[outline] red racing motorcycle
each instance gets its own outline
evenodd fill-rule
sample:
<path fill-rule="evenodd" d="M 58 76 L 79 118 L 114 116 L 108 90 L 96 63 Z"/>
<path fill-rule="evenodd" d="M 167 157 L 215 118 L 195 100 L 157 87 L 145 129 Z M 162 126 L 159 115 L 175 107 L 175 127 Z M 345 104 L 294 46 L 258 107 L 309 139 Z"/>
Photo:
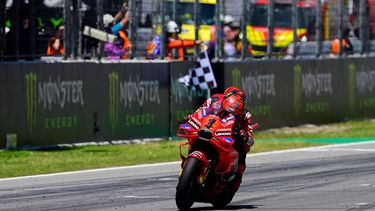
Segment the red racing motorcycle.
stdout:
<path fill-rule="evenodd" d="M 236 118 L 232 116 L 225 118 L 220 118 L 219 116 L 208 114 L 204 108 L 197 112 L 185 123 L 180 125 L 177 132 L 177 136 L 189 139 L 180 143 L 180 156 L 182 160 L 182 171 L 180 172 L 178 184 L 176 188 L 176 201 L 177 207 L 181 210 L 186 210 L 190 208 L 194 202 L 200 202 L 211 203 L 214 207 L 221 208 L 230 203 L 235 193 L 229 191 L 238 169 L 238 152 L 233 148 L 234 142 L 232 128 Z M 188 155 L 186 158 L 181 151 L 182 146 L 188 145 Z"/>

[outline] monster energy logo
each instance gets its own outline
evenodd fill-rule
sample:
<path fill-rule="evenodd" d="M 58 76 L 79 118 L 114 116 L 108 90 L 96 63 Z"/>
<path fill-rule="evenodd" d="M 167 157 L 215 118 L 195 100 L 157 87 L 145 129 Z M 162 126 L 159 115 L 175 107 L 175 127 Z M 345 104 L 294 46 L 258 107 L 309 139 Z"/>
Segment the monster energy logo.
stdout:
<path fill-rule="evenodd" d="M 356 87 L 356 68 L 354 64 L 350 64 L 348 67 L 349 75 L 349 107 L 351 112 L 354 113 L 356 109 L 355 89 Z"/>
<path fill-rule="evenodd" d="M 118 109 L 119 101 L 119 78 L 118 73 L 113 72 L 108 75 L 109 79 L 109 118 L 112 131 L 112 133 L 114 133 L 117 125 L 118 123 L 118 113 L 119 107 Z"/>
<path fill-rule="evenodd" d="M 239 69 L 237 68 L 236 68 L 232 70 L 232 85 L 236 87 L 242 87 L 240 86 L 241 84 L 241 73 Z"/>
<path fill-rule="evenodd" d="M 301 83 L 302 75 L 302 69 L 300 65 L 296 65 L 294 68 L 294 104 L 295 114 L 298 115 L 301 111 L 301 96 L 302 92 L 301 87 L 302 87 Z"/>
<path fill-rule="evenodd" d="M 32 134 L 33 130 L 36 126 L 36 119 L 37 113 L 36 115 L 37 109 L 37 77 L 35 73 L 30 72 L 29 74 L 25 75 L 26 81 L 26 98 L 27 96 L 26 103 L 26 112 L 27 118 L 26 116 L 27 122 L 27 127 L 30 134 Z"/>

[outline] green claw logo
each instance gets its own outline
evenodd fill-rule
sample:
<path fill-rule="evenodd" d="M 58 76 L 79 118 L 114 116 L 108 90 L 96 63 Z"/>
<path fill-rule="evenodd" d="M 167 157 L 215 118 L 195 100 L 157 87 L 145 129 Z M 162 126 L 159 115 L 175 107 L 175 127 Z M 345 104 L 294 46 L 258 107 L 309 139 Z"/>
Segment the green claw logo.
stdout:
<path fill-rule="evenodd" d="M 302 89 L 301 91 L 302 86 L 301 82 L 302 76 L 302 69 L 300 65 L 296 65 L 295 67 L 294 65 L 294 103 L 295 113 L 296 115 L 300 114 L 301 110 L 301 99 Z"/>
<path fill-rule="evenodd" d="M 241 73 L 239 69 L 237 68 L 236 68 L 232 70 L 232 85 L 236 87 L 242 87 L 240 86 L 241 84 Z"/>
<path fill-rule="evenodd" d="M 112 131 L 112 133 L 114 133 L 117 127 L 118 121 L 119 100 L 119 78 L 118 73 L 113 72 L 108 75 L 109 81 L 109 119 Z"/>
<path fill-rule="evenodd" d="M 356 100 L 355 96 L 356 88 L 356 68 L 354 64 L 350 64 L 349 66 L 348 64 L 349 78 L 349 107 L 351 112 L 354 113 L 356 109 Z"/>
<path fill-rule="evenodd" d="M 25 74 L 26 82 L 26 112 L 27 118 L 26 116 L 27 126 L 28 131 L 31 135 L 33 132 L 33 128 L 34 130 L 36 126 L 37 108 L 37 77 L 35 73 L 30 72 L 26 76 Z"/>

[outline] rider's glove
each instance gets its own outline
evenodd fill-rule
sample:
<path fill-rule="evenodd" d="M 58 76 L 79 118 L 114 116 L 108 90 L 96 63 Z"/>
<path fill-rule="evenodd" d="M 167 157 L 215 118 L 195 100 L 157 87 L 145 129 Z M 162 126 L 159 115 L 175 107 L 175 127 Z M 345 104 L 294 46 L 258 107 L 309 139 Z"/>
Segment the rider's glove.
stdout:
<path fill-rule="evenodd" d="M 249 137 L 249 136 L 248 132 L 242 129 L 239 131 L 239 135 L 241 139 L 242 144 L 248 143 L 247 142 L 247 141 Z"/>
<path fill-rule="evenodd" d="M 250 133 L 251 132 L 246 131 L 242 129 L 241 129 L 239 133 L 239 134 L 241 138 L 240 140 L 242 141 L 242 144 L 249 144 L 247 145 L 252 146 L 254 143 L 252 136 Z"/>

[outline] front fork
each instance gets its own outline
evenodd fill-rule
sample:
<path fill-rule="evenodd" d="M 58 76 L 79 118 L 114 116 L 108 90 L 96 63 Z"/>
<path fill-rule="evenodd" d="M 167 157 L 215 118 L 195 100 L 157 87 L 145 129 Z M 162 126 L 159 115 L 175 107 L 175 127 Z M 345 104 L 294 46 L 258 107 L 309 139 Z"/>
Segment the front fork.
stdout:
<path fill-rule="evenodd" d="M 207 158 L 203 152 L 201 151 L 194 151 L 190 153 L 189 154 L 187 157 L 184 156 L 181 151 L 182 146 L 188 145 L 190 143 L 186 141 L 187 142 L 181 142 L 179 146 L 180 153 L 180 157 L 182 161 L 181 168 L 182 166 L 181 172 L 180 170 L 179 176 L 181 175 L 184 168 L 186 162 L 188 158 L 193 158 L 197 159 L 201 161 L 201 169 L 197 178 L 197 184 L 202 185 L 204 182 L 208 174 L 211 167 L 211 161 L 207 159 Z"/>

